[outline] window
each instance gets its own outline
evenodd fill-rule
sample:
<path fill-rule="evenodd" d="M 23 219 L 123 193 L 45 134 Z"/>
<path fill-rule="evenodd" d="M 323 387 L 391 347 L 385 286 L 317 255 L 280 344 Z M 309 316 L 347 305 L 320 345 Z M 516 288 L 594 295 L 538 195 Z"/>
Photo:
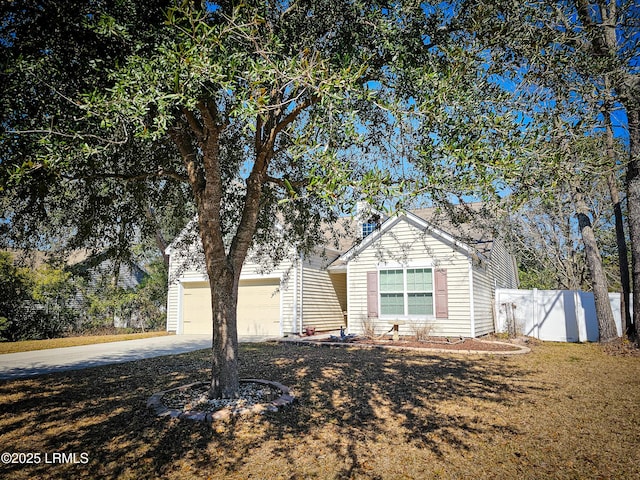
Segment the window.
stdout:
<path fill-rule="evenodd" d="M 402 269 L 397 270 L 386 270 L 380 271 L 380 302 L 382 315 L 404 315 L 404 274 Z"/>
<path fill-rule="evenodd" d="M 364 238 L 370 234 L 374 232 L 378 225 L 375 223 L 363 223 L 362 226 L 362 238 Z"/>
<path fill-rule="evenodd" d="M 433 270 L 429 268 L 412 268 L 398 269 L 387 269 L 379 271 L 380 315 L 413 316 L 411 315 L 433 315 L 434 310 L 433 297 Z"/>
<path fill-rule="evenodd" d="M 362 226 L 362 238 L 366 237 L 372 233 L 380 227 L 380 217 L 378 214 L 374 214 L 361 224 Z"/>

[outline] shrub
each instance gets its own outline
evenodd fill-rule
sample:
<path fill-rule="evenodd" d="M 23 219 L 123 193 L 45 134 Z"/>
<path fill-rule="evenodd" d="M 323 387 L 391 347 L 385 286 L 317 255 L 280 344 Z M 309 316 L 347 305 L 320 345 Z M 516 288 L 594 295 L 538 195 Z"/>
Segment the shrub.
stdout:
<path fill-rule="evenodd" d="M 33 279 L 28 269 L 16 267 L 14 263 L 13 256 L 7 252 L 0 252 L 0 335 L 3 339 L 12 341 L 19 340 L 21 336 L 21 328 L 29 319 L 28 302 L 31 298 L 31 294 Z"/>
<path fill-rule="evenodd" d="M 372 339 L 376 337 L 374 320 L 368 317 L 364 317 L 366 318 L 362 318 L 361 322 L 362 328 L 362 332 L 365 337 L 369 339 Z"/>
<path fill-rule="evenodd" d="M 417 341 L 426 341 L 432 336 L 434 328 L 433 324 L 429 322 L 419 322 L 415 323 L 411 323 L 411 329 L 416 338 Z"/>

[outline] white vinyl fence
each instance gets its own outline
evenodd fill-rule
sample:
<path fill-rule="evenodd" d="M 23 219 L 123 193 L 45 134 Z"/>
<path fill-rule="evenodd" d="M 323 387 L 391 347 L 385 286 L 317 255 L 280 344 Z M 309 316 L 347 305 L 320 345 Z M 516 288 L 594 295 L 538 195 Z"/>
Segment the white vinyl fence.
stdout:
<path fill-rule="evenodd" d="M 496 332 L 508 332 L 514 334 L 530 336 L 541 340 L 571 342 L 598 341 L 599 335 L 593 294 L 588 292 L 561 290 L 536 290 L 496 289 L 495 304 Z M 621 337 L 623 331 L 620 304 L 620 293 L 610 293 L 609 295 L 618 334 Z"/>

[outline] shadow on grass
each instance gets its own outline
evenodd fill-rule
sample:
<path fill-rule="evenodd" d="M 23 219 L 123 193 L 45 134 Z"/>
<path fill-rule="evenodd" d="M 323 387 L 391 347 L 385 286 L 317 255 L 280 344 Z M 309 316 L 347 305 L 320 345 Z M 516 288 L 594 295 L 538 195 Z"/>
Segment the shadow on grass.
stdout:
<path fill-rule="evenodd" d="M 145 402 L 152 393 L 208 377 L 209 355 L 206 351 L 9 382 L 0 382 L 0 451 L 54 453 L 87 452 L 89 463 L 2 465 L 2 478 L 59 478 L 63 477 L 152 478 L 168 475 L 189 477 L 189 468 L 219 476 L 236 474 L 250 462 L 272 462 L 286 478 L 304 478 L 304 465 L 311 458 L 325 458 L 334 465 L 326 477 L 341 478 L 362 474 L 375 479 L 377 474 L 368 470 L 361 446 L 374 445 L 391 458 L 397 449 L 418 448 L 442 457 L 448 449 L 471 449 L 473 435 L 515 433 L 488 413 L 492 403 L 508 404 L 539 387 L 526 382 L 528 372 L 521 370 L 517 363 L 499 358 L 454 356 L 273 344 L 254 344 L 241 346 L 241 375 L 278 381 L 292 388 L 298 402 L 286 410 L 257 417 L 239 417 L 212 427 L 199 423 L 155 418 L 145 410 Z"/>

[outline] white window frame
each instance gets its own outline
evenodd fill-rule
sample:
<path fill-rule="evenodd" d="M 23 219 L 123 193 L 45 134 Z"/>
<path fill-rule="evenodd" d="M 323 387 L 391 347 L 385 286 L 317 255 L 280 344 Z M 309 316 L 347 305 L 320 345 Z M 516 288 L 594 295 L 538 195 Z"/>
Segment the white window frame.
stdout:
<path fill-rule="evenodd" d="M 385 319 L 400 318 L 404 319 L 427 318 L 435 318 L 435 313 L 436 309 L 435 302 L 435 267 L 431 264 L 411 264 L 407 265 L 393 264 L 386 264 L 378 266 L 378 307 L 379 317 Z M 382 307 L 382 294 L 387 293 L 401 293 L 399 292 L 386 292 L 382 290 L 381 271 L 402 270 L 403 280 L 403 314 L 384 314 Z M 426 269 L 431 270 L 432 285 L 432 289 L 423 291 L 408 291 L 407 280 L 407 270 Z M 428 314 L 408 314 L 409 304 L 409 293 L 430 293 L 432 300 L 432 311 Z"/>

